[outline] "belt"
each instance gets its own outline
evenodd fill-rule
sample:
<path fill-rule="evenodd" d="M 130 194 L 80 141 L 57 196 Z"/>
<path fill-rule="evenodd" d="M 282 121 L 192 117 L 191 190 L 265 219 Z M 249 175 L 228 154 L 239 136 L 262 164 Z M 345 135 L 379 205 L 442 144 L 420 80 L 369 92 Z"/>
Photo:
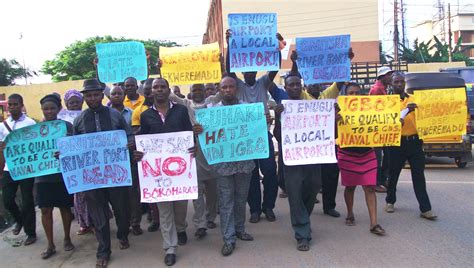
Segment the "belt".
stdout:
<path fill-rule="evenodd" d="M 402 140 L 406 141 L 410 141 L 419 140 L 419 136 L 415 134 L 416 135 L 404 136 L 400 137 L 402 138 Z"/>

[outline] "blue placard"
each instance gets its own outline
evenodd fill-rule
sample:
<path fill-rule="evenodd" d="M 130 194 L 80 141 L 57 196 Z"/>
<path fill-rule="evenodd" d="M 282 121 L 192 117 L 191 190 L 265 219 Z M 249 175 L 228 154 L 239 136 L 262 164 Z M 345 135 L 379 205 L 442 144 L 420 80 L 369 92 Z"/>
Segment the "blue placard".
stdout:
<path fill-rule="evenodd" d="M 58 120 L 43 122 L 15 130 L 8 135 L 5 139 L 6 147 L 4 151 L 5 159 L 9 169 L 10 174 L 13 180 L 19 180 L 41 176 L 52 174 L 60 172 L 58 160 L 54 157 L 54 153 L 58 151 L 56 142 L 58 138 L 66 136 L 67 132 L 67 127 L 65 121 Z"/>
<path fill-rule="evenodd" d="M 146 80 L 148 76 L 147 75 L 148 69 L 145 49 L 143 43 L 135 41 L 125 42 L 103 43 L 96 44 L 96 51 L 98 59 L 98 66 L 97 64 L 99 79 L 105 83 L 110 83 L 123 82 L 128 77 L 133 77 L 139 80 Z"/>
<path fill-rule="evenodd" d="M 340 35 L 336 36 L 321 37 L 307 38 L 296 38 L 296 48 L 298 55 L 298 68 L 304 80 L 305 84 L 311 84 L 331 82 L 341 82 L 350 81 L 350 77 L 351 65 L 348 53 L 350 46 L 350 35 Z"/>
<path fill-rule="evenodd" d="M 266 117 L 264 111 L 263 103 L 256 103 L 254 104 L 246 104 L 223 106 L 196 110 L 196 120 L 203 126 L 204 132 L 198 136 L 200 145 L 205 157 L 209 164 L 213 164 L 225 162 L 232 162 L 246 160 L 268 158 L 269 154 L 268 135 Z"/>
<path fill-rule="evenodd" d="M 236 72 L 261 71 L 275 71 L 279 70 L 279 43 L 276 37 L 277 29 L 277 17 L 276 13 L 253 13 L 249 14 L 228 14 L 228 22 L 232 35 L 229 41 L 229 47 L 230 65 L 230 72 Z"/>
<path fill-rule="evenodd" d="M 61 138 L 58 141 L 58 148 L 60 152 L 60 165 L 66 187 L 70 194 L 94 189 L 124 186 L 131 186 L 132 182 L 129 153 L 125 131 L 121 130 L 98 132 Z"/>

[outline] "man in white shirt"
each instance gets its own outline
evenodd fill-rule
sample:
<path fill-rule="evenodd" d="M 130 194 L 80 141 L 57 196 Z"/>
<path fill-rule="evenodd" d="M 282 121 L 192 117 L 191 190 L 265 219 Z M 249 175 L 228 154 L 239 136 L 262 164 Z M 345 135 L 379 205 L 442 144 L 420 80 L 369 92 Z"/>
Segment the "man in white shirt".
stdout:
<path fill-rule="evenodd" d="M 27 179 L 18 181 L 14 181 L 11 176 L 6 162 L 3 169 L 3 175 L 1 181 L 4 205 L 6 209 L 12 216 L 15 220 L 16 224 L 13 230 L 13 234 L 18 235 L 23 227 L 27 237 L 24 243 L 25 246 L 33 244 L 36 240 L 36 222 L 33 193 L 34 179 Z M 36 124 L 36 122 L 22 113 L 23 106 L 23 99 L 21 95 L 17 94 L 13 94 L 8 97 L 8 108 L 10 115 L 4 122 L 0 124 L 0 136 L 1 144 L 0 148 L 2 155 L 7 144 L 4 141 L 6 136 L 11 132 L 17 129 Z M 15 201 L 17 191 L 20 186 L 22 202 L 21 209 L 18 206 Z"/>

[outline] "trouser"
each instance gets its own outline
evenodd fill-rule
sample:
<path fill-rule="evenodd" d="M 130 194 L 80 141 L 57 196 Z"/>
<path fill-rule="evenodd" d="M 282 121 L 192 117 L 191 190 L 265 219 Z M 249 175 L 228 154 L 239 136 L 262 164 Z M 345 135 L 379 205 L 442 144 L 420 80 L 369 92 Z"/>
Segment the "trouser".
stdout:
<path fill-rule="evenodd" d="M 10 172 L 4 171 L 2 181 L 3 200 L 5 208 L 11 215 L 17 224 L 22 225 L 25 233 L 29 236 L 36 236 L 36 218 L 34 201 L 33 192 L 34 183 L 34 179 L 27 179 L 18 181 L 14 181 L 11 177 Z M 20 186 L 21 196 L 21 210 L 18 206 L 15 201 L 17 191 Z"/>
<path fill-rule="evenodd" d="M 152 222 L 153 223 L 159 224 L 160 222 L 159 216 L 159 212 L 158 208 L 157 203 L 150 203 L 149 206 Z"/>
<path fill-rule="evenodd" d="M 386 199 L 386 203 L 394 204 L 396 201 L 396 188 L 400 173 L 407 160 L 409 161 L 414 191 L 419 204 L 419 208 L 421 212 L 431 211 L 431 204 L 426 189 L 426 182 L 424 174 L 425 160 L 425 156 L 423 150 L 423 142 L 417 138 L 410 137 L 409 139 L 402 137 L 401 143 L 401 147 L 390 147 L 390 156 L 391 160 L 389 181 Z"/>
<path fill-rule="evenodd" d="M 261 214 L 262 210 L 268 209 L 272 209 L 275 207 L 275 203 L 278 192 L 278 179 L 276 175 L 276 167 L 274 146 L 272 140 L 272 135 L 268 132 L 269 148 L 269 157 L 265 159 L 259 159 L 254 161 L 256 166 L 252 173 L 249 191 L 248 196 L 248 203 L 250 207 L 250 213 L 254 213 Z M 263 204 L 262 201 L 262 196 L 260 182 L 260 174 L 259 170 L 261 170 L 263 174 Z"/>
<path fill-rule="evenodd" d="M 321 185 L 321 165 L 302 165 L 298 166 L 285 166 L 284 173 L 286 188 L 290 210 L 291 223 L 295 234 L 295 239 L 298 240 L 304 239 L 311 240 L 311 226 L 310 217 L 314 207 L 316 196 L 320 189 Z"/>
<path fill-rule="evenodd" d="M 130 223 L 129 189 L 131 187 L 113 187 L 109 188 L 97 189 L 84 192 L 84 199 L 87 205 L 89 215 L 95 230 L 95 234 L 99 244 L 97 251 L 97 258 L 105 258 L 110 256 L 111 252 L 111 242 L 109 218 L 110 218 L 109 203 L 111 204 L 118 229 L 117 232 L 117 238 L 120 240 L 127 240 L 129 231 Z"/>
<path fill-rule="evenodd" d="M 193 218 L 193 223 L 196 229 L 203 228 L 207 228 L 207 221 L 214 221 L 216 216 L 216 211 L 217 207 L 216 200 L 216 178 L 204 180 L 198 180 L 198 199 L 193 200 L 193 204 L 195 212 Z M 215 192 L 211 192 L 213 188 Z M 207 209 L 208 213 L 205 213 Z M 209 204 L 211 202 L 214 204 Z M 213 212 L 209 211 L 213 210 Z"/>
<path fill-rule="evenodd" d="M 177 232 L 181 232 L 185 230 L 180 231 L 179 228 L 183 228 L 180 225 L 178 229 L 178 222 L 183 216 L 183 210 L 184 212 L 184 218 L 186 218 L 186 214 L 188 202 L 187 200 L 180 200 L 182 201 L 177 201 L 161 202 L 157 203 L 159 211 L 161 232 L 163 240 L 163 248 L 167 254 L 176 254 L 177 248 L 178 243 Z M 179 223 L 182 224 L 182 222 Z"/>
<path fill-rule="evenodd" d="M 131 218 L 130 222 L 131 226 L 140 226 L 141 221 L 142 217 L 142 211 L 141 204 L 139 179 L 138 170 L 137 164 L 132 164 L 131 166 L 132 180 L 132 185 L 129 189 L 130 211 Z"/>
<path fill-rule="evenodd" d="M 223 237 L 224 243 L 236 243 L 236 232 L 245 232 L 245 211 L 247 196 L 249 191 L 251 176 L 251 174 L 238 173 L 230 176 L 223 176 L 217 179 L 217 184 L 219 204 L 220 220 L 221 230 Z"/>
<path fill-rule="evenodd" d="M 279 150 L 279 154 L 277 162 L 278 162 L 277 172 L 278 180 L 278 185 L 282 191 L 286 192 L 284 176 L 284 169 L 283 156 L 283 152 L 281 143 L 278 144 Z"/>
<path fill-rule="evenodd" d="M 336 204 L 335 200 L 337 191 L 339 174 L 339 169 L 337 163 L 332 163 L 328 164 L 321 164 L 321 173 L 322 191 L 323 207 L 323 211 L 327 211 L 335 208 Z"/>
<path fill-rule="evenodd" d="M 389 178 L 390 166 L 390 160 L 389 147 L 384 147 L 380 148 L 375 148 L 375 151 L 377 159 L 377 185 L 383 185 L 386 183 L 388 176 Z"/>

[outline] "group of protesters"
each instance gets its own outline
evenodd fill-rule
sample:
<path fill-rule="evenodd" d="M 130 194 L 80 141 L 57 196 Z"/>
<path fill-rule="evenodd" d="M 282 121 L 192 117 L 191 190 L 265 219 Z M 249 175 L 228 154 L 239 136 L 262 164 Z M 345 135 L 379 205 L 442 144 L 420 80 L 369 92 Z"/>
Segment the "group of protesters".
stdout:
<path fill-rule="evenodd" d="M 279 187 L 281 198 L 288 198 L 297 251 L 309 251 L 311 238 L 311 215 L 317 199 L 317 194 L 322 192 L 323 213 L 333 217 L 340 217 L 335 201 L 340 173 L 347 210 L 345 225 L 352 226 L 356 224 L 353 208 L 355 188 L 362 185 L 370 218 L 369 232 L 382 237 L 385 233 L 377 218 L 376 192 L 387 192 L 385 211 L 392 214 L 395 210 L 397 180 L 407 159 L 410 163 L 412 179 L 422 218 L 433 220 L 437 217 L 432 211 L 426 188 L 422 142 L 417 135 L 414 110 L 417 106 L 410 100 L 411 92 L 405 92 L 404 74 L 382 66 L 378 71 L 378 78 L 369 95 L 399 94 L 402 109 L 406 111 L 402 121 L 401 147 L 368 148 L 364 147 L 337 148 L 338 163 L 318 164 L 285 165 L 281 157 L 277 157 L 272 138 L 278 142 L 278 151 L 282 152 L 281 116 L 284 110 L 283 100 L 335 99 L 340 95 L 362 95 L 361 85 L 350 82 L 336 82 L 327 87 L 323 85 L 305 85 L 298 71 L 298 52 L 291 53 L 292 69 L 284 78 L 284 88 L 278 87 L 273 81 L 279 71 L 271 71 L 257 79 L 257 72 L 243 72 L 243 80 L 231 71 L 227 59 L 226 70 L 219 84 L 193 84 L 187 99 L 177 88 L 172 89 L 166 78 L 160 77 L 143 81 L 130 77 L 106 90 L 106 86 L 97 79 L 86 79 L 81 91 L 70 89 L 64 96 L 54 93 L 44 96 L 40 101 L 44 121 L 58 120 L 62 111 L 82 111 L 72 123 L 67 122 L 67 136 L 114 130 L 124 130 L 128 136 L 132 174 L 132 186 L 95 189 L 71 195 L 67 192 L 61 173 L 17 181 L 11 179 L 9 167 L 5 164 L 2 180 L 4 205 L 16 221 L 12 234 L 18 235 L 23 229 L 27 236 L 24 246 L 36 242 L 35 204 L 41 209 L 41 220 L 48 242 L 47 248 L 40 256 L 45 260 L 56 253 L 53 235 L 53 207 L 60 209 L 64 230 L 64 251 L 74 250 L 70 234 L 71 224 L 75 216 L 79 224 L 78 236 L 94 232 L 98 242 L 96 267 L 107 267 L 111 254 L 110 219 L 115 218 L 120 249 L 126 249 L 130 246 L 128 236 L 130 231 L 134 235 L 142 235 L 141 221 L 143 212 L 148 211 L 150 222 L 147 232 L 161 231 L 165 253 L 164 263 L 169 266 L 175 264 L 178 245 L 187 244 L 187 214 L 188 200 L 141 204 L 138 165 L 144 154 L 135 148 L 134 135 L 193 131 L 196 137 L 206 129 L 196 119 L 195 110 L 219 106 L 237 105 L 245 103 L 263 103 L 268 124 L 274 123 L 273 133 L 268 127 L 269 157 L 264 159 L 208 164 L 198 141 L 188 151 L 194 155 L 197 164 L 198 198 L 193 200 L 194 212 L 192 219 L 195 229 L 195 236 L 199 241 L 206 236 L 207 230 L 216 228 L 217 214 L 224 242 L 221 251 L 224 257 L 233 253 L 237 240 L 251 241 L 255 238 L 245 230 L 247 202 L 250 209 L 250 223 L 258 223 L 263 215 L 270 222 L 277 220 L 274 211 Z M 8 98 L 9 117 L 0 125 L 0 133 L 2 141 L 11 131 L 37 123 L 22 112 L 24 97 L 12 93 Z M 14 202 L 18 187 L 21 191 L 21 208 Z M 107 106 L 103 104 L 105 94 L 109 98 Z M 351 59 L 355 56 L 350 49 L 347 56 Z M 32 189 L 36 189 L 35 201 Z M 274 118 L 269 112 L 274 109 Z M 280 35 L 279 42 L 285 42 Z M 83 111 L 83 101 L 87 107 Z M 2 142 L 2 150 L 7 146 Z"/>

